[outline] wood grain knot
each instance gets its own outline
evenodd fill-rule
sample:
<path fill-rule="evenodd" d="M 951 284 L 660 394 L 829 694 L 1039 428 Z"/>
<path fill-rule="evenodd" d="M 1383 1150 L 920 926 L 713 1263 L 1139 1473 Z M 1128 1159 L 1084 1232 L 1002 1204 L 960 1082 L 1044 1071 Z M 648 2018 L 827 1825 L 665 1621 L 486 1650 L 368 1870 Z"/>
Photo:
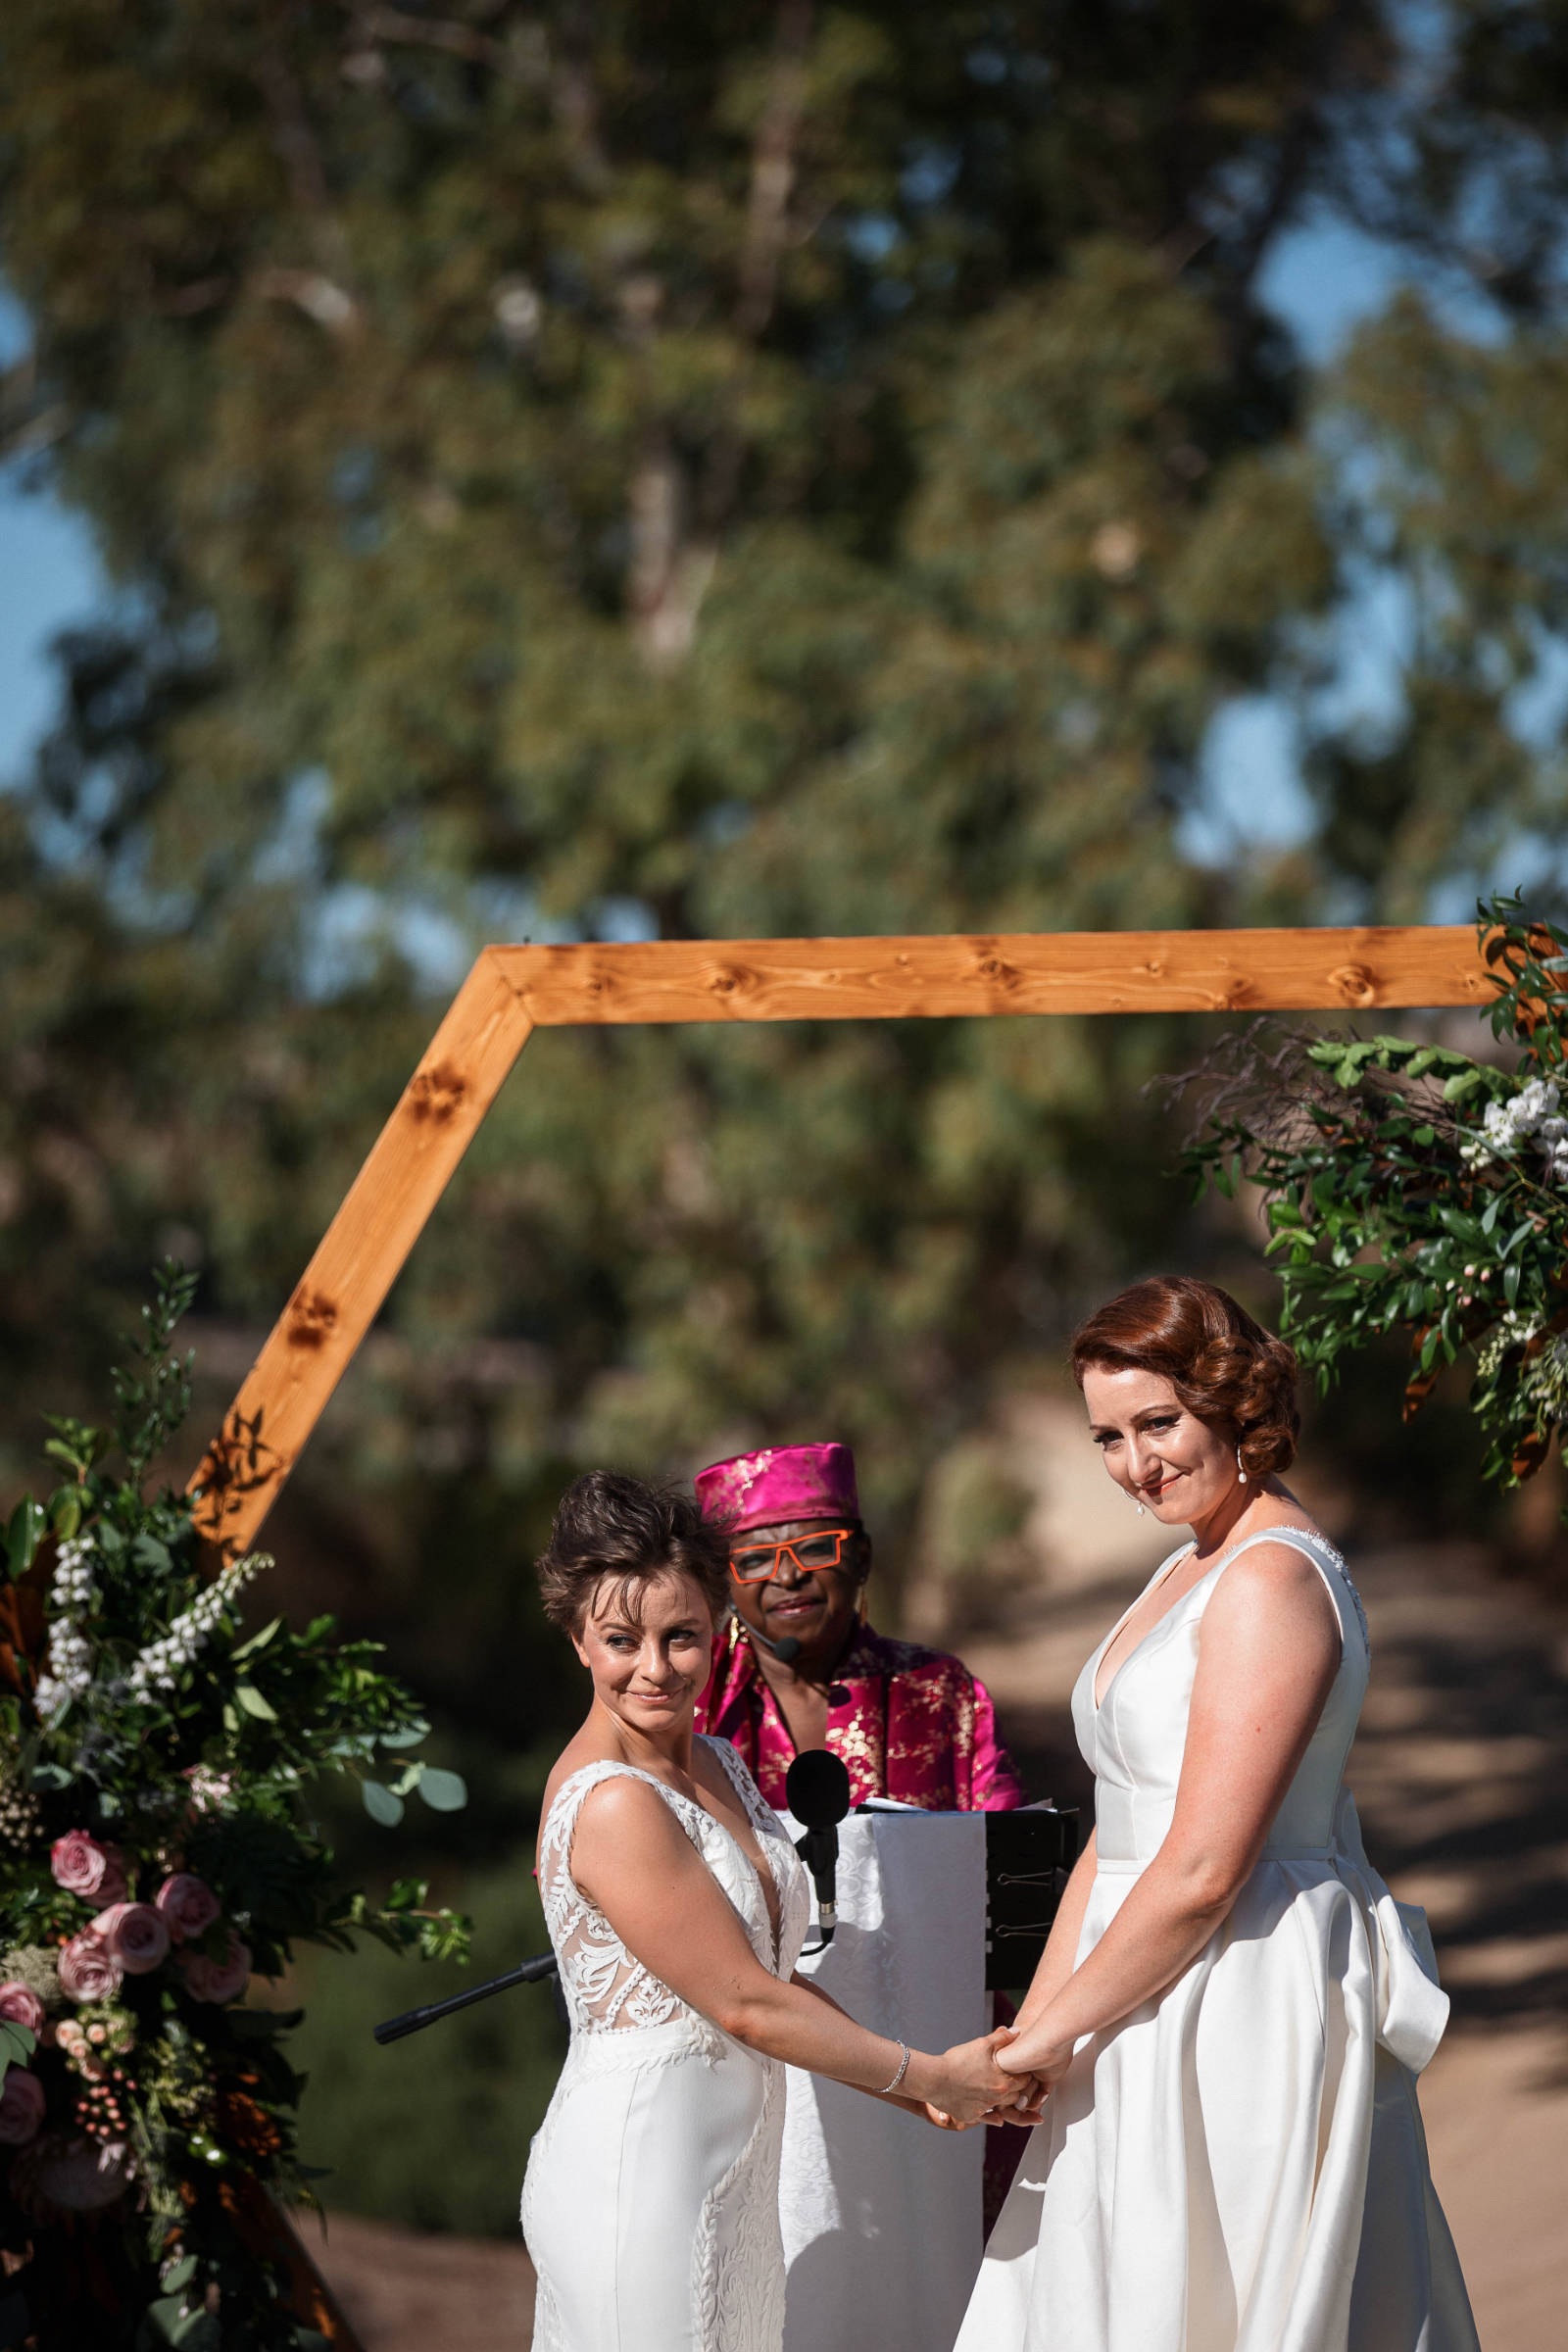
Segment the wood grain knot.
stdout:
<path fill-rule="evenodd" d="M 975 967 L 978 977 L 999 989 L 1009 992 L 1017 987 L 1019 980 L 1017 969 L 996 955 L 987 955 L 979 958 Z"/>
<path fill-rule="evenodd" d="M 1378 1001 L 1378 985 L 1374 974 L 1364 965 L 1351 964 L 1336 968 L 1329 976 L 1329 985 L 1342 1003 L 1362 1007 L 1374 1006 Z"/>
<path fill-rule="evenodd" d="M 309 1350 L 319 1349 L 330 1337 L 338 1322 L 338 1309 L 335 1301 L 322 1293 L 302 1290 L 290 1301 L 284 1337 L 289 1347 Z"/>
<path fill-rule="evenodd" d="M 450 1062 L 442 1062 L 429 1069 L 416 1072 L 408 1089 L 408 1103 L 413 1116 L 419 1121 L 429 1120 L 439 1124 L 450 1120 L 460 1107 L 468 1090 L 467 1081 L 461 1071 Z"/>
<path fill-rule="evenodd" d="M 720 965 L 712 968 L 707 976 L 706 984 L 710 993 L 722 998 L 742 995 L 755 984 L 755 976 L 745 965 Z"/>

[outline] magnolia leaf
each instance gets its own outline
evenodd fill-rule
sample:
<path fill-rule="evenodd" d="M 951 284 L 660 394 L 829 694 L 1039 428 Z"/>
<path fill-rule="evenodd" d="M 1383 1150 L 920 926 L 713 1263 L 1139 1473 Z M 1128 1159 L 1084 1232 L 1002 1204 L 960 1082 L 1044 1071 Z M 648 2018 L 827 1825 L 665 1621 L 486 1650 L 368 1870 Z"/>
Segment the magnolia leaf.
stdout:
<path fill-rule="evenodd" d="M 376 1780 L 366 1780 L 362 1785 L 362 1795 L 366 1810 L 381 1826 L 390 1828 L 398 1825 L 404 1817 L 405 1808 L 402 1799 Z"/>
<path fill-rule="evenodd" d="M 30 1566 L 47 1525 L 44 1509 L 28 1494 L 18 1503 L 7 1524 L 5 1538 L 8 1570 L 13 1579 L 21 1577 Z"/>
<path fill-rule="evenodd" d="M 455 1811 L 464 1808 L 467 1801 L 466 1786 L 461 1775 L 451 1771 L 426 1766 L 418 1782 L 418 1791 L 426 1806 L 441 1812 Z"/>
<path fill-rule="evenodd" d="M 230 1654 L 231 1663 L 236 1664 L 254 1654 L 270 1642 L 284 1622 L 284 1617 L 278 1616 L 237 1647 Z"/>
<path fill-rule="evenodd" d="M 248 1714 L 258 1720 L 275 1723 L 278 1719 L 276 1711 L 261 1692 L 252 1685 L 241 1682 L 234 1687 L 234 1697 L 240 1707 Z"/>
<path fill-rule="evenodd" d="M 24 2065 L 36 2051 L 36 2037 L 30 2030 L 12 2020 L 0 2020 L 0 2051 L 7 2064 Z"/>

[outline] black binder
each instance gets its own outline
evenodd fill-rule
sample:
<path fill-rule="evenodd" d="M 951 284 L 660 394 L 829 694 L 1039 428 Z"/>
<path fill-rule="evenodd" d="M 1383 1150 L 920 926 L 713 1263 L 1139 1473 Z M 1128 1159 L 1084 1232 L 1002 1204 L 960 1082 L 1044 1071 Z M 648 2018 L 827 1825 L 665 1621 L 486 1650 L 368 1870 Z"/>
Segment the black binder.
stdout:
<path fill-rule="evenodd" d="M 1079 1811 L 1044 1807 L 985 1813 L 987 1903 L 985 1986 L 989 1990 L 1012 1990 L 1027 1985 L 1040 1959 L 1079 1845 Z"/>

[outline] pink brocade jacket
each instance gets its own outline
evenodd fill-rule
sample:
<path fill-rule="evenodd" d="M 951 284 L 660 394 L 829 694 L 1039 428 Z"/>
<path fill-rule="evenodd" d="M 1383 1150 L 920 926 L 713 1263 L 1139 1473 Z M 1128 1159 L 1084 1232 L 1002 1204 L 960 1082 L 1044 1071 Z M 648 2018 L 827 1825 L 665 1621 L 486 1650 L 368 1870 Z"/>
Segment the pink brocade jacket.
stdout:
<path fill-rule="evenodd" d="M 956 1658 L 914 1643 L 889 1639 L 862 1625 L 855 1634 L 834 1680 L 846 1695 L 828 1710 L 827 1745 L 849 1768 L 853 1802 L 879 1795 L 930 1810 L 1010 1810 L 1025 1803 L 1024 1791 L 1008 1755 L 997 1740 L 992 1701 L 985 1689 Z M 697 1727 L 733 1742 L 768 1803 L 784 1808 L 786 1772 L 797 1751 L 776 1701 L 758 1668 L 754 1651 L 732 1622 L 715 1645 L 714 1672 L 697 1707 Z"/>

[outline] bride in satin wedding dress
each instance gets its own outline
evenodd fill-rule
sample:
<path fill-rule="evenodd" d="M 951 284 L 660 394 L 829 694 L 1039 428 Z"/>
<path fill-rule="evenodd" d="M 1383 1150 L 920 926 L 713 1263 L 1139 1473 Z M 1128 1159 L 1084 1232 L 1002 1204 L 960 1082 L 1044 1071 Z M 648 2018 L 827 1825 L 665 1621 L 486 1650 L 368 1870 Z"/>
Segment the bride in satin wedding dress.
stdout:
<path fill-rule="evenodd" d="M 1073 1696 L 1076 1735 L 1096 1777 L 1096 1832 L 1071 1880 L 1002 2068 L 1027 2070 L 1054 2086 L 989 2244 L 956 2352 L 1478 2352 L 1463 2278 L 1430 2176 L 1414 2080 L 1437 2046 L 1446 2016 L 1423 1915 L 1396 1904 L 1366 1859 L 1343 1772 L 1369 1677 L 1366 1620 L 1344 1561 L 1278 1478 L 1295 1451 L 1295 1357 L 1220 1290 L 1190 1279 L 1139 1283 L 1094 1315 L 1074 1340 L 1073 1364 L 1108 1473 L 1142 1510 L 1194 1531 L 1088 1660 Z"/>
<path fill-rule="evenodd" d="M 781 2352 L 785 2278 L 777 2210 L 785 2062 L 806 2067 L 909 2110 L 969 2124 L 996 2110 L 1030 2112 L 1037 2086 L 995 2063 L 1001 2034 L 932 2056 L 861 2028 L 795 1971 L 809 1913 L 804 1871 L 785 1832 L 729 1743 L 693 1734 L 694 1705 L 709 1676 L 714 1620 L 728 1607 L 728 1547 L 722 1533 L 705 1525 L 693 1500 L 596 1472 L 568 1489 L 539 1568 L 547 1614 L 567 1631 L 594 1683 L 590 1712 L 547 1783 L 538 1856 L 540 1889 L 572 2029 L 568 2057 L 529 2159 L 522 2200 L 522 2229 L 538 2274 L 533 2352 Z"/>

